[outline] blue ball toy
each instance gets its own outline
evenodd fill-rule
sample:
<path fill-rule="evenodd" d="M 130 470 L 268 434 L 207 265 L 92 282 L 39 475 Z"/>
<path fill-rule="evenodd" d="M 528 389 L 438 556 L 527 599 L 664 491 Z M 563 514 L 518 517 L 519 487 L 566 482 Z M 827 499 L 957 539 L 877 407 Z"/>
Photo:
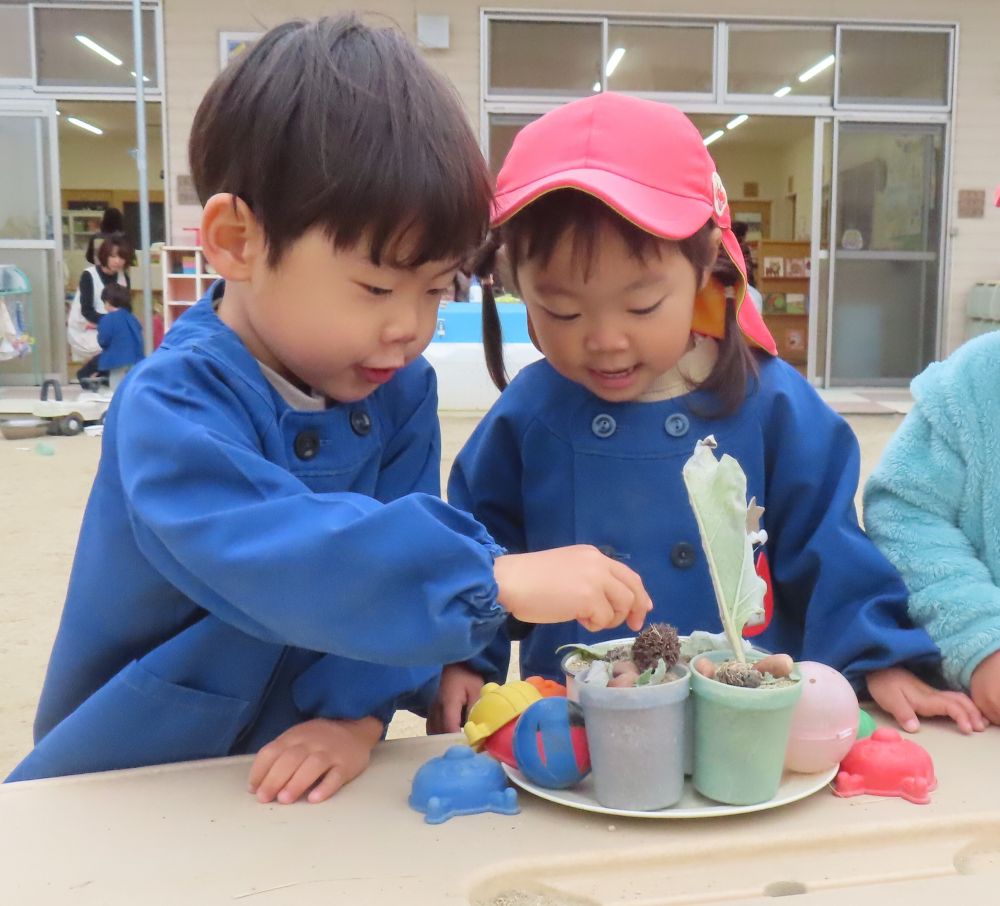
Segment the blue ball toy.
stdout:
<path fill-rule="evenodd" d="M 582 712 L 578 705 L 564 697 L 549 697 L 533 703 L 520 716 L 514 732 L 513 751 L 519 769 L 530 782 L 545 788 L 562 789 L 577 785 L 590 771 L 590 759 Z"/>

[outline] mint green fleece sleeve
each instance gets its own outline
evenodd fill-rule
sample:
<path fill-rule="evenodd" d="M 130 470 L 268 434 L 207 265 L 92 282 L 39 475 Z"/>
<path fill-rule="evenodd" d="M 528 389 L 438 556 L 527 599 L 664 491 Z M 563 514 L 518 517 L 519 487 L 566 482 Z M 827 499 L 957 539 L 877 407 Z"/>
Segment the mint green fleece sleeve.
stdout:
<path fill-rule="evenodd" d="M 902 575 L 910 591 L 909 611 L 913 621 L 924 627 L 942 651 L 944 677 L 956 688 L 968 689 L 973 671 L 985 657 L 1000 649 L 1000 591 L 991 568 L 983 558 L 985 531 L 1000 532 L 1000 526 L 983 519 L 984 464 L 979 457 L 989 440 L 977 436 L 979 431 L 1000 432 L 1000 424 L 982 425 L 991 418 L 977 403 L 975 382 L 967 387 L 962 364 L 949 362 L 929 368 L 914 384 L 917 403 L 885 450 L 884 457 L 866 485 L 863 516 L 868 534 Z"/>

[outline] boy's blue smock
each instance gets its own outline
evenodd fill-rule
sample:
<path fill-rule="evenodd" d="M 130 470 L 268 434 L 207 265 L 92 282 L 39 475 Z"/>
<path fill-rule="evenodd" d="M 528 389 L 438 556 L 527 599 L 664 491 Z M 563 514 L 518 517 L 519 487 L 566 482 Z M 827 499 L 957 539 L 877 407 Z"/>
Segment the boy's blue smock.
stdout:
<path fill-rule="evenodd" d="M 719 450 L 735 457 L 747 474 L 748 492 L 763 508 L 774 606 L 767 625 L 753 641 L 762 647 L 833 665 L 859 686 L 868 672 L 898 664 L 937 664 L 940 654 L 928 635 L 907 621 L 907 592 L 899 576 L 859 528 L 853 503 L 859 476 L 859 447 L 848 425 L 827 406 L 801 376 L 780 359 L 766 359 L 740 410 L 724 419 L 701 416 L 717 403 L 701 391 L 659 402 L 608 403 L 561 376 L 544 360 L 522 370 L 478 427 L 456 461 L 449 484 L 449 501 L 472 512 L 511 553 L 582 543 L 595 545 L 638 572 L 655 604 L 650 620 L 671 622 L 683 635 L 695 630 L 721 631 L 721 622 L 695 519 L 682 478 L 682 468 L 699 439 L 714 434 Z M 521 645 L 521 674 L 561 678 L 558 645 L 619 637 L 620 629 L 593 635 L 569 623 L 535 627 Z M 505 672 L 509 648 L 503 635 L 469 666 L 492 678 Z"/>
<path fill-rule="evenodd" d="M 135 364 L 144 358 L 142 331 L 140 323 L 131 312 L 120 309 L 103 315 L 97 326 L 98 341 L 102 349 L 99 359 L 99 368 L 106 371 Z"/>
<path fill-rule="evenodd" d="M 365 400 L 316 412 L 293 411 L 268 384 L 250 353 L 204 298 L 175 325 L 156 354 L 131 371 L 109 409 L 99 469 L 85 515 L 65 606 L 35 721 L 36 747 L 8 779 L 18 780 L 255 751 L 295 723 L 312 717 L 389 719 L 394 709 L 428 695 L 442 663 L 472 657 L 493 637 L 506 614 L 497 602 L 492 563 L 498 549 L 480 524 L 438 499 L 440 442 L 433 370 L 420 358 Z"/>

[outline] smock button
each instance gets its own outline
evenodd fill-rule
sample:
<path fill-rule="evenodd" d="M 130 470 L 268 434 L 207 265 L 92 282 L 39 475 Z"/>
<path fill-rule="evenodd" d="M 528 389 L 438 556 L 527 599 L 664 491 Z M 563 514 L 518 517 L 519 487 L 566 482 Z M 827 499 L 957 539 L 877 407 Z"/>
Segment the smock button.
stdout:
<path fill-rule="evenodd" d="M 296 456 L 302 460 L 310 460 L 314 458 L 319 451 L 320 445 L 320 440 L 318 432 L 310 429 L 300 432 L 296 437 L 293 445 Z"/>
<path fill-rule="evenodd" d="M 672 564 L 679 569 L 685 569 L 690 567 L 694 564 L 696 557 L 696 551 L 692 544 L 685 542 L 679 542 L 673 546 L 670 556 Z"/>
<path fill-rule="evenodd" d="M 688 417 L 680 413 L 671 414 L 665 421 L 664 426 L 666 432 L 669 436 L 677 438 L 685 436 L 689 432 L 690 424 Z"/>
<path fill-rule="evenodd" d="M 616 430 L 616 421 L 611 415 L 605 414 L 599 414 L 593 419 L 591 427 L 593 434 L 600 438 L 607 438 L 613 435 Z"/>
<path fill-rule="evenodd" d="M 350 415 L 350 423 L 353 431 L 360 436 L 365 436 L 369 434 L 372 426 L 371 417 L 365 410 L 358 409 L 352 411 Z"/>

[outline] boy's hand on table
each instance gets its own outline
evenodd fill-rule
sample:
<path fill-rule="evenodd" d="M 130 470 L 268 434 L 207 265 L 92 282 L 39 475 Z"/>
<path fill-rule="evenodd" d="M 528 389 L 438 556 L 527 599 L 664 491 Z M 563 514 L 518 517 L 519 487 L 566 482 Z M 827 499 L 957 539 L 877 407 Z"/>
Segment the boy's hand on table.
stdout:
<path fill-rule="evenodd" d="M 937 689 L 924 682 L 908 670 L 900 667 L 893 667 L 869 673 L 866 678 L 869 692 L 873 700 L 885 711 L 892 715 L 906 732 L 916 732 L 920 726 L 918 717 L 950 717 L 964 734 L 985 730 L 988 724 L 976 704 L 964 693 Z"/>
<path fill-rule="evenodd" d="M 639 631 L 653 605 L 638 574 L 620 562 L 604 555 L 591 545 L 576 545 L 544 551 L 501 556 L 495 561 L 494 574 L 499 588 L 498 601 L 517 618 L 528 623 L 556 623 L 577 620 L 590 632 L 618 626 L 624 622 L 634 631 Z"/>
<path fill-rule="evenodd" d="M 984 658 L 973 672 L 970 683 L 970 693 L 973 701 L 988 720 L 996 725 L 1000 725 L 1000 650 Z"/>
<path fill-rule="evenodd" d="M 428 735 L 457 732 L 461 730 L 467 709 L 479 699 L 484 682 L 483 677 L 461 664 L 450 664 L 443 669 L 438 692 L 429 712 L 426 728 Z"/>
<path fill-rule="evenodd" d="M 381 737 L 385 725 L 378 718 L 368 717 L 356 721 L 317 718 L 293 726 L 259 751 L 251 767 L 248 790 L 262 803 L 277 801 L 282 804 L 292 804 L 308 791 L 307 800 L 313 804 L 326 800 L 365 770 L 369 763 L 372 750 Z"/>

